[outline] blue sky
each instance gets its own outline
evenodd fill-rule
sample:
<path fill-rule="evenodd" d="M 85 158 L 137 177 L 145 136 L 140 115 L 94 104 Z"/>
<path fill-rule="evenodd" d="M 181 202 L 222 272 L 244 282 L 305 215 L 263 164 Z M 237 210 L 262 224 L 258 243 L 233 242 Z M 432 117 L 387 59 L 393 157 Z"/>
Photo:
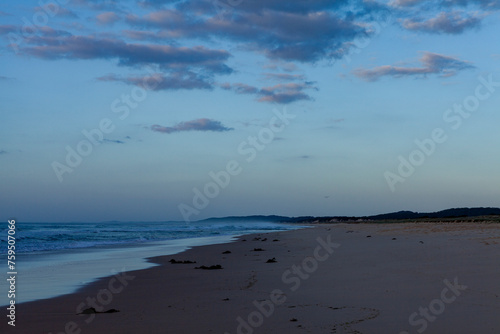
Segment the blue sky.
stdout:
<path fill-rule="evenodd" d="M 498 42 L 500 1 L 482 0 L 307 1 L 259 0 L 178 0 L 112 1 L 54 0 L 45 2 L 27 1 L 8 2 L 0 7 L 0 212 L 4 220 L 14 216 L 20 221 L 195 220 L 215 216 L 263 214 L 298 215 L 367 215 L 400 210 L 429 211 L 465 206 L 498 206 L 500 191 L 498 140 L 500 89 L 500 53 Z"/>

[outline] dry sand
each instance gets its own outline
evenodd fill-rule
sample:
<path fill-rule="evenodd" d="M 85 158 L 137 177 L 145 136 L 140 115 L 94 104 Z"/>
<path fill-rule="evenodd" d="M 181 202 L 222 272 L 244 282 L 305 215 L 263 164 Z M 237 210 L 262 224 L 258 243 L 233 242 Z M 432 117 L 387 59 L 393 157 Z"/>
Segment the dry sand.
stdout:
<path fill-rule="evenodd" d="M 402 224 L 345 224 L 321 225 L 301 230 L 245 236 L 233 243 L 198 247 L 177 255 L 153 258 L 160 266 L 115 277 L 104 278 L 73 294 L 52 299 L 16 305 L 16 328 L 8 326 L 6 316 L 0 325 L 0 333 L 69 333 L 112 333 L 247 333 L 402 333 L 500 333 L 500 225 L 472 223 L 406 223 Z M 75 315 L 87 307 L 93 298 L 99 311 L 117 309 L 117 313 Z M 224 269 L 214 270 L 193 269 L 202 265 L 221 265 Z M 197 264 L 170 264 L 168 260 L 195 260 Z M 274 257 L 277 263 L 265 263 Z M 221 254 L 228 249 L 231 253 Z"/>

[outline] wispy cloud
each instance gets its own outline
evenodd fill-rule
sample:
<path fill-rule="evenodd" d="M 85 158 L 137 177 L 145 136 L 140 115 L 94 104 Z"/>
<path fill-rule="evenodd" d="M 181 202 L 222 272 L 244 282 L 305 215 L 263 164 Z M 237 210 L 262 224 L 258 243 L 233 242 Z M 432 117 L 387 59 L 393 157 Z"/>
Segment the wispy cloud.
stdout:
<path fill-rule="evenodd" d="M 70 10 L 67 8 L 60 6 L 59 7 L 57 12 L 57 16 L 61 17 L 72 18 L 74 19 L 79 17 L 75 12 Z"/>
<path fill-rule="evenodd" d="M 220 87 L 225 90 L 231 90 L 239 94 L 257 94 L 261 91 L 257 87 L 249 85 L 242 83 L 223 83 L 219 85 L 221 86 Z"/>
<path fill-rule="evenodd" d="M 311 100 L 312 98 L 307 94 L 303 92 L 306 89 L 317 89 L 308 83 L 288 83 L 286 84 L 280 84 L 269 87 L 265 87 L 260 90 L 259 94 L 263 96 L 257 100 L 263 102 L 273 102 L 282 104 L 286 104 L 300 100 Z"/>
<path fill-rule="evenodd" d="M 478 6 L 483 9 L 490 10 L 495 9 L 499 9 L 500 7 L 500 1 L 496 0 L 442 0 L 441 2 L 443 6 L 460 6 L 464 7 L 474 5 Z"/>
<path fill-rule="evenodd" d="M 99 13 L 96 17 L 96 20 L 98 24 L 103 25 L 109 25 L 114 23 L 120 19 L 119 15 L 114 12 L 105 12 L 100 14 Z"/>
<path fill-rule="evenodd" d="M 200 0 L 148 0 L 128 2 L 113 0 L 72 0 L 70 6 L 61 7 L 58 15 L 76 17 L 71 6 L 94 10 L 86 21 L 82 18 L 73 24 L 83 24 L 80 29 L 67 27 L 68 31 L 56 30 L 43 25 L 32 38 L 24 39 L 18 47 L 20 55 L 50 60 L 111 60 L 122 66 L 145 71 L 136 75 L 125 74 L 100 76 L 97 80 L 145 87 L 157 91 L 166 91 L 222 88 L 238 94 L 256 95 L 257 101 L 283 104 L 312 99 L 309 90 L 316 89 L 315 83 L 307 82 L 299 67 L 321 62 L 330 64 L 334 59 L 340 59 L 356 48 L 356 42 L 373 36 L 380 27 L 378 19 L 388 15 L 395 16 L 401 27 L 407 30 L 436 34 L 457 34 L 480 28 L 484 16 L 500 7 L 499 0 L 440 0 L 433 2 L 418 0 L 337 0 L 286 1 L 282 0 L 245 0 L 226 11 L 214 5 L 214 1 Z M 395 76 L 429 75 L 450 76 L 473 66 L 456 58 L 427 53 L 421 59 L 422 66 L 409 67 L 389 65 L 368 69 L 358 69 L 354 73 L 365 80 L 374 81 L 383 76 Z M 235 78 L 236 83 L 224 84 L 219 76 L 236 74 L 238 69 L 230 62 L 233 50 L 251 52 L 264 57 L 265 61 L 258 64 L 263 70 L 263 78 L 271 82 L 262 87 Z M 0 25 L 0 34 L 7 40 L 9 32 L 20 33 L 23 25 Z M 120 30 L 108 27 L 119 21 Z M 144 85 L 156 81 L 153 85 Z"/>
<path fill-rule="evenodd" d="M 390 2 L 390 5 L 394 7 L 409 7 L 417 5 L 425 1 L 423 0 L 395 0 Z"/>
<path fill-rule="evenodd" d="M 124 144 L 126 142 L 119 140 L 103 139 L 103 142 L 106 143 Z"/>
<path fill-rule="evenodd" d="M 423 56 L 420 59 L 422 66 L 418 67 L 404 67 L 388 65 L 376 67 L 372 69 L 357 69 L 353 71 L 353 74 L 366 81 L 375 81 L 384 76 L 400 77 L 409 76 L 425 76 L 433 74 L 443 77 L 447 77 L 455 75 L 459 71 L 475 68 L 470 62 L 460 60 L 457 58 L 429 52 L 424 52 Z"/>
<path fill-rule="evenodd" d="M 174 70 L 189 67 L 198 68 L 211 73 L 227 74 L 233 71 L 225 63 L 230 56 L 229 51 L 209 49 L 203 46 L 181 47 L 167 45 L 128 43 L 116 38 L 101 38 L 93 36 L 78 36 L 67 34 L 54 36 L 46 33 L 41 36 L 32 38 L 33 45 L 22 48 L 23 53 L 40 58 L 49 59 L 118 59 L 120 66 L 157 65 L 167 70 Z"/>
<path fill-rule="evenodd" d="M 286 104 L 301 100 L 313 100 L 308 94 L 304 93 L 304 90 L 309 89 L 318 89 L 309 82 L 304 82 L 302 83 L 285 83 L 267 87 L 259 88 L 241 83 L 232 83 L 234 84 L 226 83 L 220 84 L 220 87 L 226 90 L 230 90 L 240 94 L 248 94 L 257 95 L 257 100 L 260 102 L 270 102 L 282 104 Z"/>
<path fill-rule="evenodd" d="M 48 8 L 53 14 L 50 16 L 55 15 L 55 17 L 61 17 L 74 19 L 78 18 L 78 15 L 74 12 L 67 8 L 62 6 L 60 6 L 54 7 L 56 6 Z M 42 7 L 34 7 L 33 10 L 35 13 L 38 12 L 45 12 L 46 10 Z"/>
<path fill-rule="evenodd" d="M 4 150 L 0 150 L 0 155 L 7 154 L 8 152 Z"/>
<path fill-rule="evenodd" d="M 270 80 L 285 81 L 293 81 L 297 80 L 302 81 L 305 79 L 304 75 L 297 74 L 281 73 L 263 73 L 263 74 L 265 78 Z"/>
<path fill-rule="evenodd" d="M 237 43 L 241 43 L 246 49 L 253 50 L 266 55 L 271 59 L 306 62 L 313 62 L 335 56 L 338 48 L 342 46 L 344 42 L 351 40 L 358 36 L 370 34 L 365 25 L 358 23 L 346 14 L 352 15 L 352 12 L 335 12 L 330 10 L 344 6 L 348 1 L 315 1 L 304 3 L 300 2 L 268 1 L 245 1 L 240 5 L 235 7 L 230 16 L 226 17 L 219 17 L 214 4 L 199 0 L 197 1 L 179 1 L 176 9 L 162 9 L 143 16 L 129 15 L 126 20 L 130 25 L 143 28 L 160 30 L 160 34 L 165 38 L 208 38 L 212 37 L 230 40 Z"/>
<path fill-rule="evenodd" d="M 429 2 L 428 0 L 395 0 L 390 2 L 391 7 L 410 7 L 420 5 L 430 5 L 435 8 L 443 8 L 456 6 L 457 7 L 477 6 L 483 9 L 496 9 L 500 8 L 500 1 L 496 0 L 441 0 Z"/>
<path fill-rule="evenodd" d="M 413 18 L 404 20 L 402 24 L 404 28 L 415 31 L 419 31 L 436 34 L 444 33 L 451 34 L 460 34 L 469 29 L 477 28 L 480 26 L 482 17 L 481 17 L 476 14 L 468 15 L 460 11 L 454 11 L 452 12 L 442 12 L 435 17 L 425 20 L 420 20 Z"/>
<path fill-rule="evenodd" d="M 170 90 L 179 90 L 183 89 L 187 90 L 198 89 L 213 89 L 213 82 L 209 77 L 188 71 L 178 71 L 168 74 L 156 73 L 150 75 L 123 77 L 112 74 L 96 78 L 100 81 L 111 82 L 121 82 L 130 85 L 138 86 L 146 89 L 155 91 Z"/>
<path fill-rule="evenodd" d="M 223 132 L 233 130 L 232 128 L 225 127 L 220 121 L 204 118 L 178 123 L 177 125 L 171 127 L 167 127 L 156 124 L 151 126 L 150 128 L 152 131 L 169 134 L 177 132 L 192 131 L 208 131 Z"/>
<path fill-rule="evenodd" d="M 440 0 L 436 1 L 414 0 L 393 0 L 389 4 L 397 14 L 401 27 L 408 30 L 436 34 L 460 34 L 473 29 L 479 29 L 483 20 L 489 15 L 500 10 L 500 1 L 496 0 Z"/>
<path fill-rule="evenodd" d="M 7 35 L 8 33 L 17 32 L 19 29 L 19 27 L 14 25 L 6 24 L 2 25 L 0 25 L 0 35 Z"/>
<path fill-rule="evenodd" d="M 92 10 L 99 11 L 107 10 L 114 11 L 123 11 L 126 9 L 125 6 L 125 1 L 119 2 L 121 1 L 113 0 L 72 0 L 72 3 Z"/>
<path fill-rule="evenodd" d="M 294 72 L 298 70 L 298 68 L 296 64 L 292 62 L 279 61 L 275 60 L 268 63 L 263 66 L 264 69 L 273 70 L 281 70 L 287 72 Z"/>

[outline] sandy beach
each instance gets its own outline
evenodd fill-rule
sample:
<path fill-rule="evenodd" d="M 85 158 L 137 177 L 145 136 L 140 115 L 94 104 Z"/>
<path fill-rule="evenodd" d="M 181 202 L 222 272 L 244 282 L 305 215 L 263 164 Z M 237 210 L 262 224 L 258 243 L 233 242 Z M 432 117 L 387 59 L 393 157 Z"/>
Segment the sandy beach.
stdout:
<path fill-rule="evenodd" d="M 106 277 L 72 294 L 50 299 L 16 305 L 16 327 L 7 325 L 8 317 L 4 316 L 0 328 L 1 333 L 69 333 L 135 333 L 387 333 L 500 333 L 500 225 L 479 223 L 418 223 L 397 224 L 323 224 L 300 230 L 243 236 L 233 243 L 197 247 L 177 255 L 151 258 L 161 266 Z M 173 258 L 177 262 L 192 261 L 197 263 L 170 263 Z M 92 306 L 99 314 L 89 313 Z"/>

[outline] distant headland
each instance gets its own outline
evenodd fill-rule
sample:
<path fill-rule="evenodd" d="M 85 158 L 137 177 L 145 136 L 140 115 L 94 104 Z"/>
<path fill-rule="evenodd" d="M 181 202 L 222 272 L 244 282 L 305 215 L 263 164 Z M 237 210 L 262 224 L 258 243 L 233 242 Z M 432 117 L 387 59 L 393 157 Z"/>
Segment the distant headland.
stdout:
<path fill-rule="evenodd" d="M 425 213 L 409 211 L 403 211 L 367 216 L 323 216 L 319 217 L 309 216 L 291 217 L 275 215 L 228 216 L 230 217 L 210 218 L 201 221 L 211 222 L 209 221 L 258 221 L 281 222 L 306 223 L 321 223 L 344 222 L 390 221 L 419 220 L 440 220 L 451 221 L 455 220 L 462 221 L 494 221 L 495 216 L 500 219 L 500 208 L 486 207 L 477 207 L 475 208 L 454 208 L 433 212 L 429 212 Z"/>

